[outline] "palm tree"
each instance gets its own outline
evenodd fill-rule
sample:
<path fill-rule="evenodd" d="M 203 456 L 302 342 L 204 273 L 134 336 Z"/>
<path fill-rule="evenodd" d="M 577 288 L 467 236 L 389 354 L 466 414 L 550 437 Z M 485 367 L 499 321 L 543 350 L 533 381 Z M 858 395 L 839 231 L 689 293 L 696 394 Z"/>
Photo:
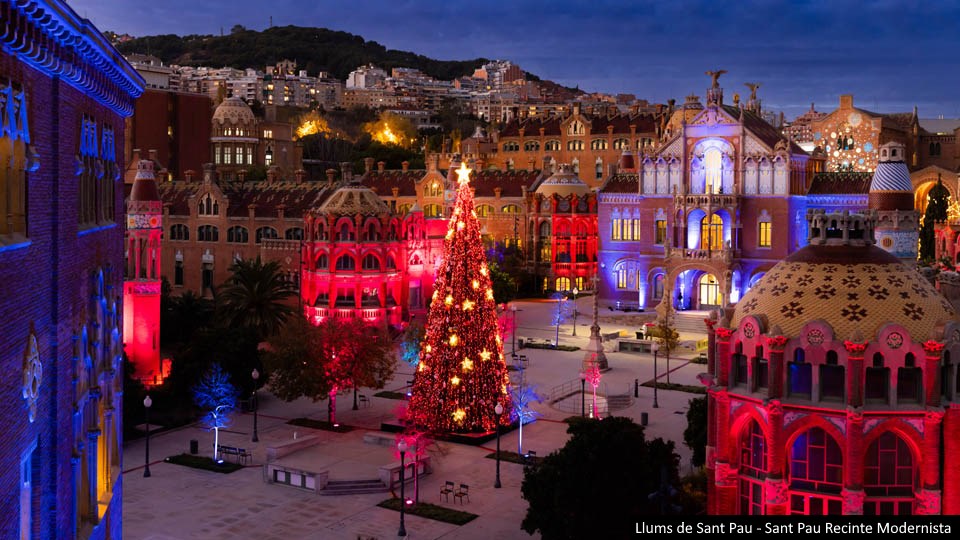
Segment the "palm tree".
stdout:
<path fill-rule="evenodd" d="M 260 340 L 276 334 L 280 327 L 295 311 L 286 301 L 297 294 L 282 277 L 279 263 L 275 261 L 263 263 L 259 257 L 254 260 L 236 260 L 230 268 L 231 274 L 218 294 L 218 302 L 227 323 L 232 327 L 245 329 L 254 332 Z"/>

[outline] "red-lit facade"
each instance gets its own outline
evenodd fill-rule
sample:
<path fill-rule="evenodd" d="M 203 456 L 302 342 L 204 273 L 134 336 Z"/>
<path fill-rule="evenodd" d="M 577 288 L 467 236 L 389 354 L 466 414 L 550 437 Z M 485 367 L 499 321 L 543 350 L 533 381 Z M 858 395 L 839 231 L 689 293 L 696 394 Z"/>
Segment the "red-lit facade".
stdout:
<path fill-rule="evenodd" d="M 924 277 L 874 245 L 874 214 L 808 212 L 809 244 L 772 268 L 725 317 L 708 320 L 711 354 L 703 382 L 708 385 L 708 511 L 712 514 L 823 514 L 868 515 L 960 513 L 960 470 L 946 457 L 960 452 L 960 332 L 954 308 Z"/>

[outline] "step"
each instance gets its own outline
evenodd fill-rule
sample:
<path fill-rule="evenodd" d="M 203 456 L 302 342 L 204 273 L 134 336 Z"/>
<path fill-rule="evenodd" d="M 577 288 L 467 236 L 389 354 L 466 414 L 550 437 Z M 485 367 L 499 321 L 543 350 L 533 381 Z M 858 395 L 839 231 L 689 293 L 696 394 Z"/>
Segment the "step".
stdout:
<path fill-rule="evenodd" d="M 326 487 L 320 491 L 320 495 L 333 496 L 361 494 L 381 493 L 388 490 L 380 480 L 374 480 L 331 481 L 327 483 Z"/>

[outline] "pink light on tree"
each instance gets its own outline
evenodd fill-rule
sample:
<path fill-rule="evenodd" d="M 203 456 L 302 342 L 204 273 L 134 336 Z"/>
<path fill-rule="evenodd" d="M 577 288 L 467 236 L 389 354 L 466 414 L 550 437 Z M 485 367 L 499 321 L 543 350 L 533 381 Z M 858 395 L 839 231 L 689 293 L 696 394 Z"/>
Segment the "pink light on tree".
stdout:
<path fill-rule="evenodd" d="M 597 409 L 596 392 L 598 386 L 599 386 L 601 378 L 601 373 L 597 364 L 593 363 L 590 368 L 589 368 L 582 373 L 582 376 L 587 383 L 590 384 L 593 390 L 593 394 L 592 417 L 599 419 L 600 415 Z"/>

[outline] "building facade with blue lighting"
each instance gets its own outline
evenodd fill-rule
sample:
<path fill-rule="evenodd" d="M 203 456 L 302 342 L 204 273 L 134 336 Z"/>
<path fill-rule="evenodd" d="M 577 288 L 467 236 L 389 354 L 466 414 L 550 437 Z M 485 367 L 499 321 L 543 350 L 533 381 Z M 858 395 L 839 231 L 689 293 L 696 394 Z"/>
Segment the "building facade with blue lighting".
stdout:
<path fill-rule="evenodd" d="M 0 272 L 0 316 L 5 323 L 0 331 L 0 433 L 4 433 L 0 446 L 0 537 L 25 539 L 56 538 L 121 538 L 122 481 L 122 301 L 124 214 L 122 181 L 125 118 L 132 114 L 134 101 L 143 92 L 143 81 L 93 25 L 60 0 L 0 0 L 0 164 Z"/>

